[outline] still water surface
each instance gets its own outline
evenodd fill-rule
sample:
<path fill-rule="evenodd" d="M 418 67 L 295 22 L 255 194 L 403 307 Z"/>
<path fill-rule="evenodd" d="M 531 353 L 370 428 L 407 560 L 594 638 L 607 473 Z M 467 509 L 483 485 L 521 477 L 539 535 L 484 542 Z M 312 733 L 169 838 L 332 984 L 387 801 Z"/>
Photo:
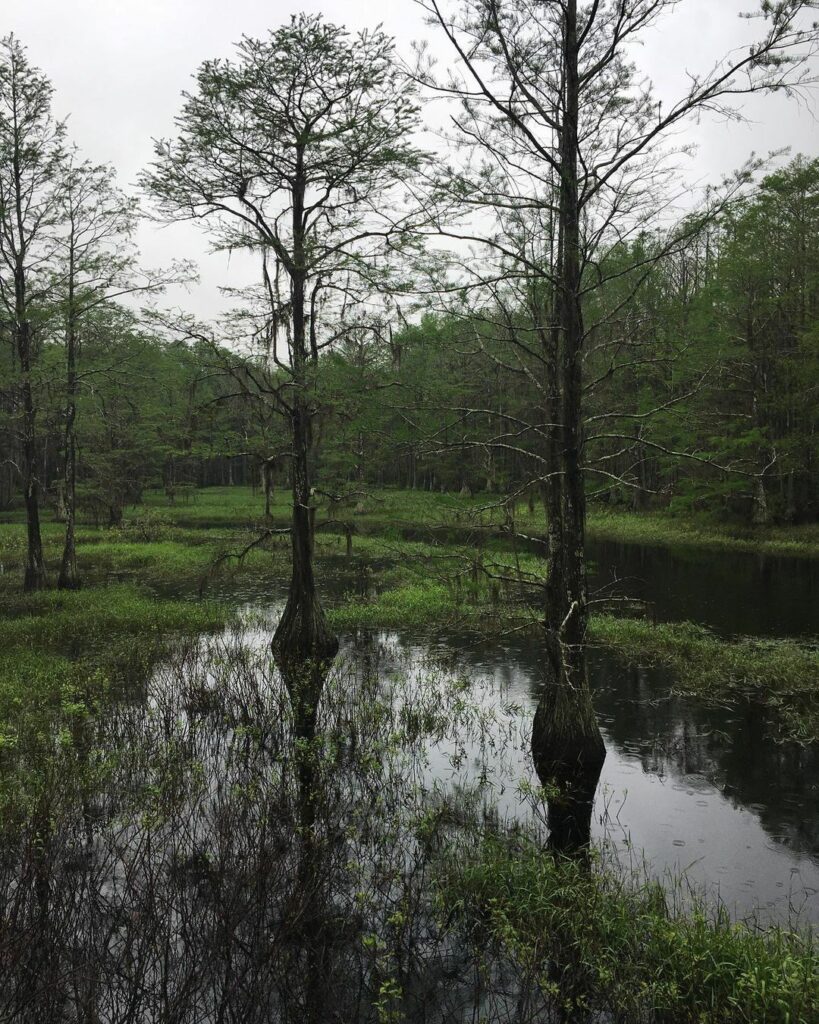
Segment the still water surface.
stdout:
<path fill-rule="evenodd" d="M 592 569 L 590 591 L 605 589 L 606 595 L 613 593 L 645 601 L 649 612 L 659 621 L 690 621 L 705 625 L 724 635 L 755 635 L 771 637 L 819 637 L 819 559 L 780 557 L 743 552 L 705 552 L 697 550 L 607 542 L 588 543 L 588 554 Z"/>
<path fill-rule="evenodd" d="M 819 755 L 815 749 L 777 742 L 760 709 L 747 705 L 726 709 L 671 696 L 672 679 L 661 670 L 627 665 L 604 650 L 591 651 L 590 674 L 607 751 L 593 818 L 593 834 L 608 859 L 662 878 L 682 878 L 694 888 L 722 901 L 736 917 L 819 924 Z M 819 633 L 819 561 L 681 551 L 599 542 L 590 548 L 595 570 L 591 589 L 618 580 L 617 592 L 646 601 L 659 621 L 689 620 L 706 625 L 725 635 L 812 636 Z M 341 654 L 362 651 L 362 641 L 380 652 L 380 670 L 388 674 L 400 665 L 423 665 L 432 654 L 455 658 L 453 670 L 468 675 L 478 700 L 488 707 L 517 707 L 519 723 L 512 750 L 498 738 L 496 760 L 484 742 L 480 752 L 448 742 L 431 751 L 429 769 L 437 783 L 450 787 L 472 782 L 477 771 L 486 777 L 486 798 L 509 818 L 531 813 L 518 791 L 521 781 L 537 784 L 528 750 L 529 726 L 541 683 L 541 654 L 536 641 L 517 639 L 492 643 L 469 635 L 439 636 L 434 640 L 400 631 L 344 640 Z M 358 584 L 340 559 L 323 575 L 329 593 Z M 258 611 L 261 595 L 245 595 Z"/>

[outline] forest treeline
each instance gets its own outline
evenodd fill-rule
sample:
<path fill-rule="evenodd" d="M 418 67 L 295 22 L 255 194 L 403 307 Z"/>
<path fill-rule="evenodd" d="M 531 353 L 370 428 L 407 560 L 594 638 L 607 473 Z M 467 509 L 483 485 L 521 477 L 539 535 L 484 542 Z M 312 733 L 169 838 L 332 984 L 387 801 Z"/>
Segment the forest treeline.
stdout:
<path fill-rule="evenodd" d="M 584 361 L 584 378 L 591 395 L 586 411 L 589 497 L 628 508 L 662 507 L 708 509 L 759 522 L 816 522 L 819 504 L 819 161 L 799 157 L 766 178 L 748 196 L 654 263 L 650 233 L 609 254 L 608 282 L 589 305 L 618 310 L 592 331 Z M 333 495 L 356 485 L 508 494 L 533 488 L 529 453 L 537 451 L 539 394 L 526 367 L 509 360 L 509 342 L 527 330 L 526 310 L 507 298 L 494 306 L 468 312 L 424 312 L 409 318 L 400 307 L 363 327 L 354 325 L 322 356 L 313 455 L 320 487 Z M 230 484 L 287 486 L 288 424 L 251 382 L 268 361 L 265 351 L 238 353 L 213 341 L 171 338 L 124 304 L 105 300 L 84 316 L 78 344 L 76 395 L 77 496 L 80 512 L 98 522 L 114 525 L 147 488 L 165 487 L 170 500 L 184 500 L 194 488 Z M 65 307 L 40 303 L 36 359 L 30 377 L 36 412 L 37 474 L 53 514 L 63 516 L 66 431 Z M 20 502 L 20 363 L 4 330 L 0 428 L 0 507 L 9 508 Z"/>

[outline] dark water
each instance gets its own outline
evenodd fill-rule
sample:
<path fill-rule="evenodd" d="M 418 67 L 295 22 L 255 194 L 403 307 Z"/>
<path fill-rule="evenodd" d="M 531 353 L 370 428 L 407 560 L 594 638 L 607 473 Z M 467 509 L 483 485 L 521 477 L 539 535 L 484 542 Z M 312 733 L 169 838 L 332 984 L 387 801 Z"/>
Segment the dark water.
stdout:
<path fill-rule="evenodd" d="M 681 876 L 723 901 L 737 917 L 757 914 L 761 919 L 819 921 L 819 750 L 779 741 L 761 709 L 747 703 L 724 709 L 669 695 L 674 680 L 661 670 L 629 666 L 602 649 L 591 653 L 590 672 L 596 706 L 608 749 L 595 809 L 595 835 L 614 857 L 629 866 L 644 860 L 653 875 Z M 813 637 L 819 635 L 819 560 L 692 551 L 605 542 L 589 545 L 594 571 L 589 587 L 642 600 L 657 621 L 694 621 L 725 635 L 759 635 L 771 637 Z M 463 659 L 473 677 L 486 677 L 531 713 L 535 707 L 541 675 L 539 649 L 529 641 L 501 645 L 453 635 L 443 646 Z M 517 771 L 532 772 L 524 741 Z"/>
<path fill-rule="evenodd" d="M 484 950 L 473 921 L 441 929 L 435 883 L 440 857 L 457 868 L 496 827 L 512 826 L 544 843 L 549 819 L 529 752 L 533 712 L 540 696 L 542 655 L 537 642 L 517 636 L 491 640 L 461 633 L 415 635 L 405 630 L 345 634 L 309 732 L 303 729 L 285 684 L 272 664 L 269 641 L 283 602 L 260 587 L 241 593 L 225 584 L 223 595 L 245 605 L 241 624 L 184 643 L 123 693 L 109 714 L 79 726 L 72 751 L 88 787 L 69 772 L 48 779 L 49 804 L 37 808 L 21 848 L 0 849 L 0 937 L 0 984 L 0 1019 L 28 1024 L 83 1020 L 145 1024 L 174 1020 L 187 1024 L 354 1021 L 390 1020 L 460 1024 L 465 1020 L 563 1022 L 571 1018 L 492 944 Z M 713 708 L 673 697 L 667 675 L 623 664 L 605 650 L 591 650 L 589 668 L 607 753 L 594 810 L 593 838 L 604 865 L 665 881 L 670 900 L 687 907 L 693 894 L 720 901 L 737 920 L 819 925 L 819 767 L 817 751 L 778 743 L 760 711 L 753 707 Z M 375 586 L 367 567 L 341 558 L 320 567 L 327 596 Z M 581 1019 L 607 1024 L 615 1020 L 604 1008 Z M 98 752 L 110 752 L 104 772 L 94 772 Z M 633 1020 L 655 1019 L 648 1007 Z"/>
<path fill-rule="evenodd" d="M 724 903 L 736 917 L 819 923 L 819 750 L 778 742 L 762 710 L 747 703 L 723 709 L 670 695 L 673 679 L 661 670 L 627 665 L 604 650 L 591 650 L 590 675 L 608 753 L 598 791 L 593 832 L 608 857 L 628 868 L 644 866 L 652 876 L 682 879 Z M 598 542 L 589 551 L 595 566 L 592 590 L 617 579 L 619 593 L 642 599 L 659 621 L 691 620 L 726 635 L 809 636 L 819 633 L 819 561 L 693 552 Z M 494 767 L 494 796 L 505 814 L 515 817 L 524 812 L 515 791 L 522 780 L 536 783 L 528 749 L 530 718 L 538 699 L 542 657 L 536 643 L 519 639 L 502 642 L 481 640 L 473 635 L 451 635 L 431 640 L 399 631 L 370 638 L 379 648 L 400 650 L 402 664 L 425 664 L 430 653 L 453 657 L 489 709 L 511 704 L 520 709 L 515 755 Z M 365 565 L 339 557 L 324 564 L 321 576 L 328 599 L 347 591 L 372 592 L 374 576 Z M 469 773 L 469 755 L 453 770 L 451 746 L 430 753 L 435 782 L 450 786 Z M 245 593 L 224 592 L 272 612 L 268 596 L 252 590 Z M 485 771 L 486 751 L 472 758 Z"/>
<path fill-rule="evenodd" d="M 651 876 L 689 882 L 694 889 L 722 902 L 736 918 L 819 923 L 819 757 L 814 749 L 776 742 L 759 711 L 748 705 L 732 709 L 712 708 L 668 695 L 670 680 L 662 672 L 625 665 L 604 651 L 592 652 L 590 672 L 607 755 L 596 799 L 592 833 L 610 859 L 629 869 L 644 864 Z M 540 655 L 535 645 L 519 643 L 501 648 L 451 636 L 448 648 L 457 649 L 473 680 L 488 680 L 496 698 L 516 704 L 531 715 L 537 702 L 540 674 Z M 514 799 L 507 796 L 521 778 L 532 779 L 527 727 L 522 730 L 516 780 L 503 779 L 507 812 L 514 814 Z"/>
<path fill-rule="evenodd" d="M 688 620 L 708 626 L 725 635 L 756 635 L 774 637 L 819 636 L 819 559 L 791 558 L 740 552 L 723 553 L 606 542 L 590 542 L 587 552 L 593 569 L 589 588 L 600 596 L 625 596 L 646 602 L 648 612 L 660 621 Z"/>

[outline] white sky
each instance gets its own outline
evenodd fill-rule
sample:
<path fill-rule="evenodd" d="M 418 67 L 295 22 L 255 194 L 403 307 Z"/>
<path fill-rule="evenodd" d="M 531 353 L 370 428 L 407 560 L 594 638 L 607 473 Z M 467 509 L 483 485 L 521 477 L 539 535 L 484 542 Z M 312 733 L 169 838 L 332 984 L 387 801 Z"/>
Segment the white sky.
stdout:
<path fill-rule="evenodd" d="M 286 21 L 296 11 L 320 12 L 329 20 L 356 29 L 382 22 L 385 30 L 395 37 L 400 52 L 409 58 L 411 41 L 427 38 L 442 64 L 450 59 L 445 44 L 424 22 L 414 0 L 394 0 L 382 4 L 353 0 L 155 0 L 0 0 L 0 33 L 14 32 L 28 49 L 30 59 L 50 77 L 55 87 L 55 114 L 69 117 L 70 137 L 92 161 L 114 163 L 123 186 L 129 187 L 152 156 L 152 137 L 171 136 L 182 89 L 189 87 L 192 74 L 203 59 L 231 55 L 232 45 L 242 34 L 261 35 Z M 755 7 L 758 0 L 686 0 L 647 37 L 638 62 L 654 81 L 659 96 L 669 102 L 684 88 L 686 71 L 706 70 L 716 58 L 751 38 L 755 25 L 738 19 L 737 12 Z M 782 96 L 756 98 L 746 106 L 747 124 L 718 125 L 708 122 L 692 127 L 688 137 L 699 145 L 691 166 L 691 180 L 705 183 L 742 164 L 752 150 L 761 153 L 787 146 L 795 153 L 819 156 L 819 126 L 815 94 L 807 105 Z M 145 223 L 138 238 L 145 266 L 165 264 L 175 257 L 197 260 L 202 282 L 188 295 L 174 295 L 172 299 L 204 317 L 222 307 L 218 285 L 241 286 L 252 269 L 247 261 L 207 255 L 207 238 L 192 224 L 161 229 Z"/>

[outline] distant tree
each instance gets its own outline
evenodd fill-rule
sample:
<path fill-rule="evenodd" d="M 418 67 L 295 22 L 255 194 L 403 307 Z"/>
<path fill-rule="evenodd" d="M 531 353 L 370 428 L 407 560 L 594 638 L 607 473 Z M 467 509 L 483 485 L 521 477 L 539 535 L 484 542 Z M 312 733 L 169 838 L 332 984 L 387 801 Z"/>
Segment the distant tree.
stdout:
<path fill-rule="evenodd" d="M 265 337 L 274 374 L 261 378 L 251 365 L 246 368 L 251 386 L 274 402 L 289 422 L 292 489 L 292 571 L 288 599 L 273 641 L 281 663 L 325 660 L 335 654 L 338 640 L 330 635 L 316 591 L 313 563 L 313 429 L 316 412 L 315 385 L 320 353 L 338 338 L 348 287 L 356 278 L 371 277 L 399 243 L 407 220 L 395 213 L 398 190 L 421 160 L 409 137 L 418 120 L 410 84 L 399 69 L 391 40 L 379 31 L 349 35 L 344 29 L 303 14 L 262 40 L 244 38 L 238 46 L 238 60 L 207 61 L 197 72 L 197 92 L 186 94 L 176 142 L 158 142 L 156 162 L 141 180 L 167 218 L 205 220 L 216 249 L 246 248 L 259 254 L 264 302 L 258 336 Z"/>
<path fill-rule="evenodd" d="M 754 521 L 767 523 L 774 509 L 788 521 L 802 520 L 819 508 L 815 495 L 815 479 L 819 457 L 819 394 L 816 389 L 819 370 L 819 160 L 798 159 L 783 170 L 765 178 L 759 191 L 723 222 L 720 255 L 708 297 L 718 310 L 724 325 L 725 343 L 721 381 L 727 403 L 719 420 L 719 448 L 725 449 L 727 440 L 745 456 L 753 449 L 757 469 L 753 499 Z"/>
<path fill-rule="evenodd" d="M 19 466 L 27 518 L 27 553 L 24 582 L 25 589 L 34 590 L 45 586 L 46 576 L 40 529 L 40 480 L 38 474 L 36 434 L 37 411 L 34 378 L 39 348 L 38 331 L 48 314 L 49 294 L 55 256 L 55 227 L 60 214 L 59 191 L 66 160 L 64 123 L 55 121 L 51 112 L 52 86 L 46 77 L 29 63 L 24 49 L 13 35 L 0 40 L 0 304 L 5 322 L 4 326 L 14 351 L 18 378 L 14 391 L 15 418 L 20 441 Z"/>
<path fill-rule="evenodd" d="M 63 169 L 58 196 L 59 229 L 57 233 L 55 296 L 59 301 L 65 341 L 66 367 L 63 502 L 66 521 L 65 541 L 58 582 L 60 589 L 75 589 L 81 584 L 76 563 L 75 534 L 77 462 L 76 438 L 77 391 L 83 377 L 78 364 L 83 331 L 91 316 L 101 307 L 127 295 L 159 291 L 173 279 L 169 274 L 141 272 L 138 266 L 137 254 L 130 241 L 137 220 L 137 202 L 117 189 L 113 167 L 78 161 L 73 154 Z"/>

